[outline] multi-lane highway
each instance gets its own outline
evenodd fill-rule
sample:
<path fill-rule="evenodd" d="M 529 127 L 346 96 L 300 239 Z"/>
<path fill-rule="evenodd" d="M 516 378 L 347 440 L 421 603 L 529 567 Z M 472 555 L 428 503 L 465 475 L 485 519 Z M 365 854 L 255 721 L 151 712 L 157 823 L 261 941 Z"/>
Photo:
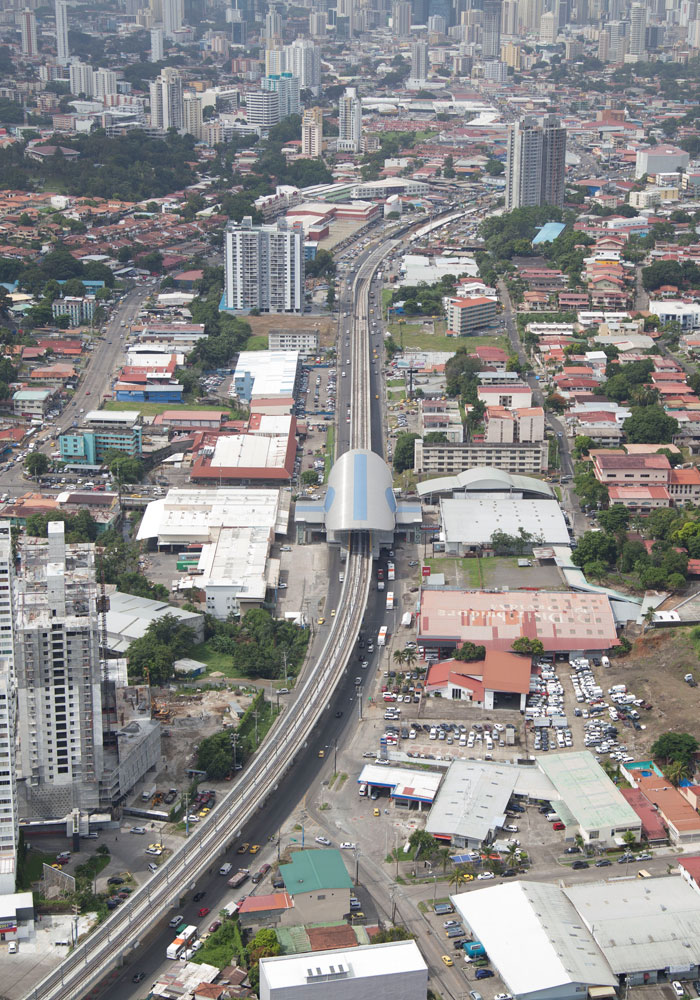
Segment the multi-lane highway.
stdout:
<path fill-rule="evenodd" d="M 207 820 L 151 878 L 67 957 L 61 966 L 43 980 L 30 995 L 38 1000 L 62 1000 L 82 995 L 103 978 L 108 971 L 124 959 L 201 877 L 207 875 L 213 864 L 248 825 L 259 820 L 259 811 L 285 788 L 285 774 L 319 744 L 320 732 L 328 733 L 337 691 L 341 690 L 346 698 L 350 680 L 348 669 L 366 607 L 371 575 L 371 559 L 367 538 L 360 534 L 351 538 L 344 581 L 335 616 L 326 634 L 318 637 L 312 665 L 298 685 L 288 709 L 268 735 L 262 747 L 231 790 Z M 351 389 L 350 439 L 352 447 L 369 447 L 372 442 L 372 401 L 380 392 L 373 392 L 369 342 L 369 288 L 372 275 L 392 245 L 390 240 L 367 252 L 360 262 L 352 286 L 354 308 L 351 329 L 351 370 L 345 380 Z M 307 774 L 300 779 L 305 785 Z"/>

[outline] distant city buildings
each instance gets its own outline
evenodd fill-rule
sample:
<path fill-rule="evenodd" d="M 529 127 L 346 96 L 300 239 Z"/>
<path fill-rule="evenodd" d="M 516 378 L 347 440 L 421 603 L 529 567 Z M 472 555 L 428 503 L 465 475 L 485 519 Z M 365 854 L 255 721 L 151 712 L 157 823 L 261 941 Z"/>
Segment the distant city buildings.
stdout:
<path fill-rule="evenodd" d="M 319 107 L 314 107 L 309 109 L 305 109 L 302 118 L 302 156 L 306 158 L 317 158 L 321 156 L 322 152 L 322 140 L 323 120 L 322 109 Z"/>
<path fill-rule="evenodd" d="M 165 131 L 171 128 L 182 130 L 184 119 L 183 90 L 182 79 L 177 69 L 165 66 L 160 75 L 150 85 L 151 127 Z"/>
<path fill-rule="evenodd" d="M 249 125 L 262 130 L 267 130 L 280 122 L 280 93 L 276 90 L 263 90 L 257 91 L 251 91 L 246 94 L 246 117 Z"/>
<path fill-rule="evenodd" d="M 68 27 L 67 0 L 55 0 L 56 43 L 57 54 L 56 60 L 59 66 L 64 66 L 68 65 L 70 53 L 68 38 Z"/>
<path fill-rule="evenodd" d="M 22 54 L 31 57 L 36 57 L 38 53 L 37 28 L 36 17 L 34 13 L 31 9 L 25 9 L 19 15 L 19 22 L 20 26 Z"/>
<path fill-rule="evenodd" d="M 552 115 L 539 118 L 528 116 L 510 127 L 508 139 L 506 177 L 506 209 L 510 211 L 516 208 L 549 204 L 562 207 L 564 199 L 564 183 L 566 140 L 566 129 L 561 126 L 558 118 Z"/>
<path fill-rule="evenodd" d="M 286 220 L 280 218 L 275 225 L 254 226 L 251 217 L 245 217 L 241 223 L 229 222 L 225 232 L 225 276 L 224 309 L 245 312 L 255 309 L 265 312 L 302 312 L 304 304 L 304 233 L 300 222 L 290 226 Z"/>
<path fill-rule="evenodd" d="M 349 86 L 339 100 L 339 133 L 337 143 L 338 151 L 359 152 L 361 148 L 362 136 L 362 103 L 355 88 Z"/>
<path fill-rule="evenodd" d="M 301 114 L 300 88 L 300 79 L 287 72 L 278 75 L 266 76 L 261 81 L 263 90 L 277 93 L 279 97 L 279 116 L 280 120 L 290 116 Z"/>

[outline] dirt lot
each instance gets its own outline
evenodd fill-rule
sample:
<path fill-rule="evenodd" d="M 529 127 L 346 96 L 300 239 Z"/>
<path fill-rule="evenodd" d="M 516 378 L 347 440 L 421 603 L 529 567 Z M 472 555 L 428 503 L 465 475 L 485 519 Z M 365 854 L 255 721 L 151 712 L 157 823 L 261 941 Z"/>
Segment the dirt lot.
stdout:
<path fill-rule="evenodd" d="M 319 329 L 321 346 L 324 350 L 334 345 L 337 327 L 337 319 L 331 316 L 307 315 L 298 316 L 285 314 L 284 317 L 273 315 L 247 316 L 246 321 L 250 324 L 253 336 L 267 336 L 270 330 L 281 329 L 290 330 L 305 329 Z"/>
<path fill-rule="evenodd" d="M 611 668 L 607 670 L 599 668 L 595 671 L 606 691 L 613 684 L 623 683 L 638 696 L 653 703 L 653 710 L 643 712 L 641 721 L 647 728 L 642 732 L 635 732 L 633 741 L 637 751 L 648 750 L 659 734 L 669 730 L 685 731 L 697 736 L 699 732 L 698 719 L 700 708 L 700 688 L 691 688 L 682 680 L 685 673 L 694 672 L 697 679 L 700 674 L 700 664 L 689 638 L 690 628 L 649 629 L 634 642 L 632 652 L 626 657 L 611 659 Z M 632 731 L 622 730 L 628 740 L 632 742 Z"/>

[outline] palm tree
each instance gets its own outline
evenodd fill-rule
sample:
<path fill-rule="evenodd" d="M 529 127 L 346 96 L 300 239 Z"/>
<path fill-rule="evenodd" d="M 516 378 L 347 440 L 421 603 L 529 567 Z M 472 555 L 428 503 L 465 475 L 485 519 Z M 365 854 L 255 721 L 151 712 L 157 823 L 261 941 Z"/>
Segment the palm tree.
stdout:
<path fill-rule="evenodd" d="M 671 760 L 667 763 L 664 768 L 665 777 L 676 787 L 678 787 L 683 779 L 687 776 L 687 766 L 684 762 Z"/>
<path fill-rule="evenodd" d="M 508 867 L 512 867 L 518 863 L 520 847 L 514 843 L 510 843 L 506 852 L 506 859 Z"/>
<path fill-rule="evenodd" d="M 631 831 L 626 831 L 622 836 L 622 839 L 629 849 L 634 844 L 636 839 L 635 834 Z"/>
<path fill-rule="evenodd" d="M 400 649 L 396 649 L 393 654 L 393 658 L 396 665 L 400 667 L 403 665 L 405 658 L 405 651 Z"/>
<path fill-rule="evenodd" d="M 447 865 L 450 859 L 450 849 L 446 847 L 441 847 L 437 852 L 437 856 L 442 864 L 443 876 L 446 872 Z"/>
<path fill-rule="evenodd" d="M 461 864 L 456 867 L 451 874 L 449 881 L 449 884 L 459 888 L 473 880 L 473 866 L 470 864 Z"/>
<path fill-rule="evenodd" d="M 417 659 L 417 651 L 413 648 L 410 648 L 403 650 L 403 662 L 405 662 L 410 670 L 415 663 Z"/>

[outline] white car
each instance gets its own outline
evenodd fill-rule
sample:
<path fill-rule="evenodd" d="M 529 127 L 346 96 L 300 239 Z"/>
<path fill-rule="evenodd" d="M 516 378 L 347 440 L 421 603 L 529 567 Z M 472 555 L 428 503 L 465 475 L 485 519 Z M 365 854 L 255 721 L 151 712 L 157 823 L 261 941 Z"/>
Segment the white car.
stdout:
<path fill-rule="evenodd" d="M 477 880 L 487 880 L 494 879 L 495 877 L 494 873 L 489 871 L 485 871 L 478 874 L 477 876 Z"/>
<path fill-rule="evenodd" d="M 187 821 L 190 823 L 198 823 L 199 821 L 199 817 L 195 814 L 191 814 L 187 816 Z"/>
<path fill-rule="evenodd" d="M 343 842 L 339 845 L 341 849 L 345 849 L 352 850 L 356 849 L 356 844 L 352 842 Z"/>
<path fill-rule="evenodd" d="M 493 1000 L 512 1000 L 512 996 L 508 993 L 499 993 L 494 996 Z"/>
<path fill-rule="evenodd" d="M 331 846 L 331 841 L 327 838 L 323 836 L 318 836 L 315 838 L 315 842 L 325 846 Z"/>
<path fill-rule="evenodd" d="M 671 985 L 675 995 L 677 998 L 681 998 L 685 996 L 686 992 L 680 982 L 676 980 L 677 981 L 672 981 Z"/>

